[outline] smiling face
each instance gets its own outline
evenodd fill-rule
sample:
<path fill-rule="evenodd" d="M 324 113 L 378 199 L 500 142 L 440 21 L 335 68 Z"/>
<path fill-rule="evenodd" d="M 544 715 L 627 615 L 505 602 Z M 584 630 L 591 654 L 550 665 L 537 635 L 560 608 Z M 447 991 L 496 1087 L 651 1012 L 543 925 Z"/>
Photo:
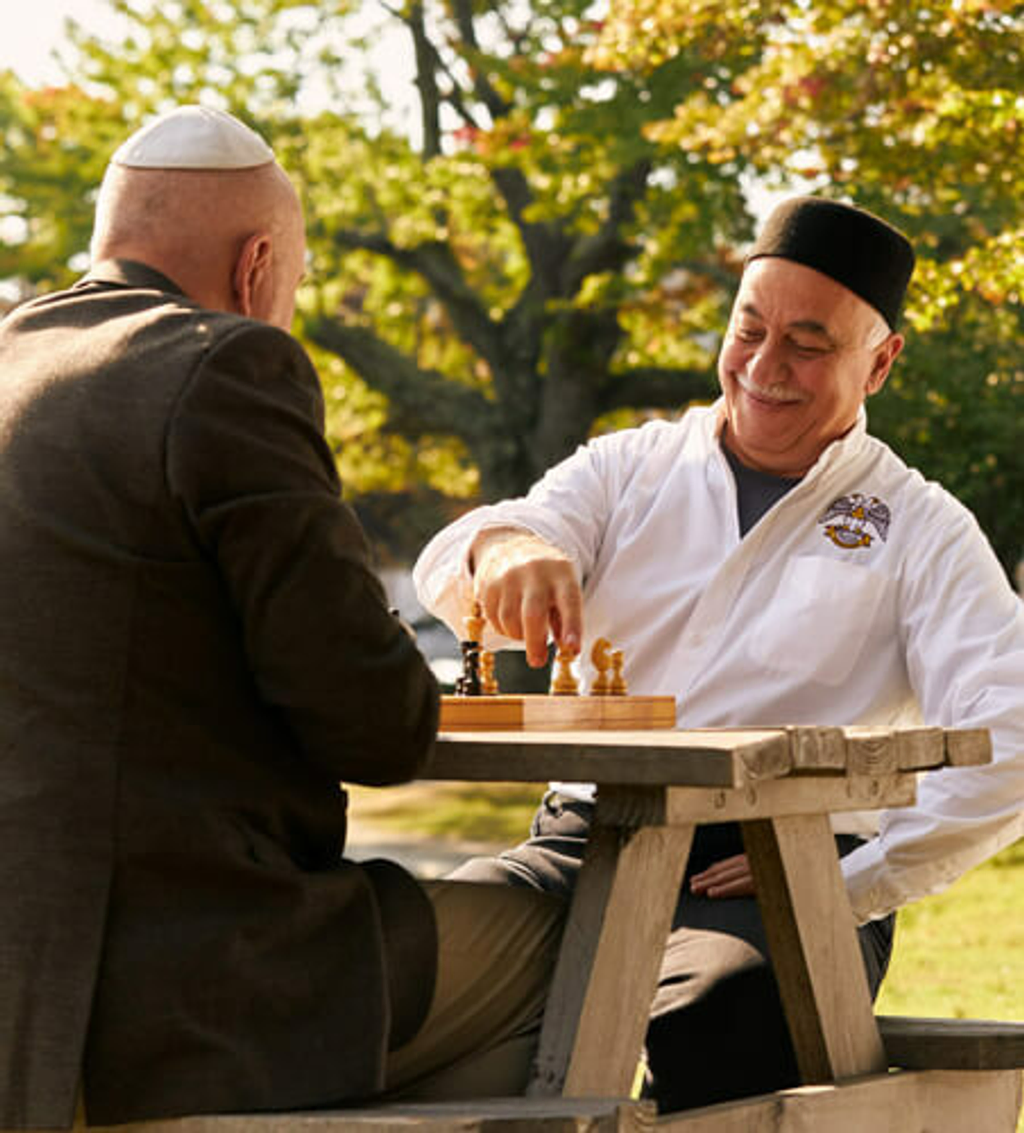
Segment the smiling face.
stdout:
<path fill-rule="evenodd" d="M 844 434 L 854 425 L 863 400 L 881 388 L 904 342 L 869 304 L 829 277 L 796 262 L 776 257 L 753 259 L 744 272 L 718 362 L 718 373 L 724 396 L 726 417 L 725 445 L 748 467 L 783 476 L 803 476 L 830 443 Z"/>

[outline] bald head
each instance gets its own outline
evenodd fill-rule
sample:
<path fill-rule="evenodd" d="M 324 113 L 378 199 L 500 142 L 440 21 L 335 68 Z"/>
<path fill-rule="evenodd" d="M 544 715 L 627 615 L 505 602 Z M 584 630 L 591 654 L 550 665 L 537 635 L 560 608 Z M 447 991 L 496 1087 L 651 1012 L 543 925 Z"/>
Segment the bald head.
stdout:
<path fill-rule="evenodd" d="M 294 295 L 303 271 L 305 252 L 302 212 L 295 189 L 274 160 L 250 168 L 214 169 L 136 167 L 113 161 L 108 168 L 99 194 L 91 252 L 93 261 L 115 257 L 141 261 L 169 276 L 194 301 L 211 308 L 241 313 L 289 329 L 294 311 Z"/>

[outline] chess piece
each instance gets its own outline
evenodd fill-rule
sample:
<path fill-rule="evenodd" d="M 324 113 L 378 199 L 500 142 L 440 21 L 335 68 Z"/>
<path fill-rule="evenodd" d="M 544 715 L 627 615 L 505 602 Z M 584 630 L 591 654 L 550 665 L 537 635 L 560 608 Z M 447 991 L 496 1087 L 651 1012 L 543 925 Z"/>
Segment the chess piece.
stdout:
<path fill-rule="evenodd" d="M 626 681 L 623 672 L 624 658 L 622 650 L 616 650 L 611 653 L 612 676 L 610 684 L 611 695 L 620 696 L 627 695 L 628 690 Z"/>
<path fill-rule="evenodd" d="M 571 667 L 575 655 L 572 651 L 559 647 L 556 656 L 556 670 L 550 691 L 552 695 L 578 695 L 578 684 Z"/>
<path fill-rule="evenodd" d="M 478 643 L 473 641 L 460 641 L 460 648 L 462 655 L 462 673 L 455 682 L 454 691 L 457 696 L 482 696 L 480 669 L 480 651 Z"/>
<path fill-rule="evenodd" d="M 484 621 L 482 607 L 479 601 L 473 601 L 470 614 L 464 619 L 465 639 L 479 644 L 482 642 L 482 634 Z"/>
<path fill-rule="evenodd" d="M 461 696 L 479 696 L 483 694 L 482 690 L 480 664 L 481 654 L 481 641 L 483 626 L 482 608 L 479 602 L 474 602 L 470 613 L 464 620 L 466 638 L 459 642 L 463 660 L 461 676 L 456 680 L 454 688 L 455 694 Z"/>
<path fill-rule="evenodd" d="M 482 694 L 487 696 L 499 694 L 499 688 L 495 672 L 495 658 L 493 652 L 481 649 L 479 656 L 479 675 Z"/>
<path fill-rule="evenodd" d="M 603 637 L 596 640 L 592 648 L 591 659 L 598 673 L 590 688 L 591 695 L 600 696 L 610 695 L 611 689 L 611 684 L 608 671 L 611 663 L 609 652 L 610 642 Z"/>

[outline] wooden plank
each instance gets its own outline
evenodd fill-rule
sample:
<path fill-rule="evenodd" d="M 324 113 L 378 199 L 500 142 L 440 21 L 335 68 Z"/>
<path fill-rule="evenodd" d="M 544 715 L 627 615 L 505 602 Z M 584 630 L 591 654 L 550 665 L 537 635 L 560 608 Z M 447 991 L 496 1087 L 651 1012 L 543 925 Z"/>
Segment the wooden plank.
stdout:
<path fill-rule="evenodd" d="M 1014 1133 L 1021 1112 L 1022 1094 L 1021 1070 L 961 1071 L 919 1071 L 919 1089 L 922 1130 L 931 1133 Z"/>
<path fill-rule="evenodd" d="M 738 821 L 781 815 L 801 815 L 911 805 L 916 798 L 916 783 L 913 774 L 903 773 L 883 779 L 839 776 L 809 776 L 747 784 L 740 789 L 718 789 L 698 787 L 666 787 L 664 820 L 667 824 Z"/>
<path fill-rule="evenodd" d="M 591 833 L 568 919 L 544 1018 L 531 1094 L 577 1097 L 629 1094 L 639 1059 L 662 958 L 693 833 L 692 828 L 645 827 L 632 831 L 598 824 Z M 603 806 L 599 795 L 597 815 Z"/>
<path fill-rule="evenodd" d="M 1021 1102 L 1020 1079 L 1013 1071 L 946 1073 L 937 1070 L 873 1076 L 827 1086 L 809 1086 L 663 1117 L 655 1125 L 657 1133 L 864 1133 L 1014 1133 Z"/>
<path fill-rule="evenodd" d="M 625 1099 L 509 1098 L 437 1103 L 404 1103 L 348 1110 L 236 1115 L 212 1115 L 137 1122 L 114 1126 L 87 1126 L 91 1133 L 534 1133 L 650 1133 L 655 1121 L 652 1104 Z"/>
<path fill-rule="evenodd" d="M 1024 1068 L 1024 1022 L 881 1016 L 877 1020 L 890 1065 L 913 1069 L 939 1069 L 978 1070 Z"/>
<path fill-rule="evenodd" d="M 851 775 L 870 776 L 877 777 L 892 774 L 898 770 L 897 755 L 897 748 L 892 728 L 879 727 L 851 727 L 844 729 L 847 751 L 847 773 Z"/>
<path fill-rule="evenodd" d="M 738 731 L 534 732 L 442 733 L 420 778 L 429 780 L 512 781 L 536 782 L 551 779 L 599 783 L 676 784 L 733 787 L 744 781 L 743 764 L 773 764 L 789 744 L 782 729 Z"/>
<path fill-rule="evenodd" d="M 790 726 L 785 729 L 790 737 L 793 767 L 795 772 L 841 771 L 845 769 L 847 752 L 845 736 L 842 727 Z"/>
<path fill-rule="evenodd" d="M 441 698 L 440 730 L 444 732 L 461 731 L 524 730 L 539 731 L 584 730 L 631 730 L 674 729 L 676 721 L 676 701 L 672 696 L 558 696 L 527 694 L 470 697 L 447 695 Z"/>
<path fill-rule="evenodd" d="M 834 838 L 827 814 L 762 819 L 744 824 L 743 833 L 773 964 L 803 1082 L 818 1083 L 883 1071 L 887 1064 L 875 1020 L 853 918 L 834 847 Z"/>
<path fill-rule="evenodd" d="M 895 734 L 897 753 L 897 765 L 902 770 L 924 770 L 942 766 L 945 762 L 946 741 L 943 728 L 922 726 L 898 729 Z"/>
<path fill-rule="evenodd" d="M 992 761 L 991 737 L 987 729 L 947 729 L 945 733 L 945 763 L 950 766 L 974 766 L 987 764 Z"/>
<path fill-rule="evenodd" d="M 827 1133 L 922 1133 L 918 1111 L 918 1083 L 912 1075 L 894 1074 L 869 1077 L 832 1085 L 799 1087 L 749 1099 L 702 1108 L 661 1118 L 656 1125 L 656 1133 Z"/>

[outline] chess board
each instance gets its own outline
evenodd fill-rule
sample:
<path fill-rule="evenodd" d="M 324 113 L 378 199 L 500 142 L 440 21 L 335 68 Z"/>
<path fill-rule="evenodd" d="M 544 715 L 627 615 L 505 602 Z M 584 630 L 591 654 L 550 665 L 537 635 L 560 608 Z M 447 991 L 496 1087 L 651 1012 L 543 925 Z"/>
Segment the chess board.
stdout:
<path fill-rule="evenodd" d="M 466 696 L 446 695 L 442 697 L 440 727 L 441 732 L 475 731 L 644 730 L 675 728 L 676 700 L 670 696 L 586 696 L 530 694 L 520 695 L 500 694 L 483 696 Z"/>

